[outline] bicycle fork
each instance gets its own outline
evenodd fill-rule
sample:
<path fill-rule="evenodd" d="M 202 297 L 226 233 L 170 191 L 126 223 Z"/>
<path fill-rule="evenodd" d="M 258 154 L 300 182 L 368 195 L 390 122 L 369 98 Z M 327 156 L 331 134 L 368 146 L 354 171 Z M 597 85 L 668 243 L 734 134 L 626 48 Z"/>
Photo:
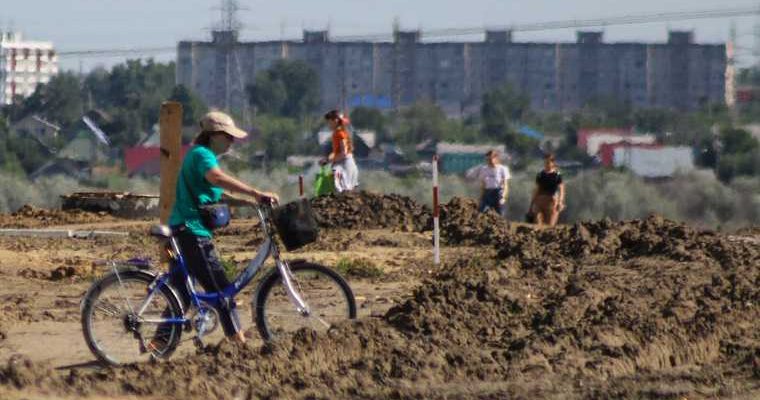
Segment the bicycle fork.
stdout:
<path fill-rule="evenodd" d="M 299 313 L 304 316 L 309 316 L 309 308 L 305 301 L 301 297 L 294 285 L 294 278 L 286 261 L 276 260 L 276 264 L 282 278 L 283 284 L 290 300 L 296 308 Z"/>
<path fill-rule="evenodd" d="M 321 318 L 312 314 L 310 308 L 306 302 L 301 296 L 296 286 L 298 285 L 289 267 L 288 263 L 277 258 L 276 263 L 278 269 L 282 277 L 282 281 L 291 302 L 295 307 L 298 313 L 303 317 L 310 318 L 314 317 L 328 329 L 331 325 Z"/>

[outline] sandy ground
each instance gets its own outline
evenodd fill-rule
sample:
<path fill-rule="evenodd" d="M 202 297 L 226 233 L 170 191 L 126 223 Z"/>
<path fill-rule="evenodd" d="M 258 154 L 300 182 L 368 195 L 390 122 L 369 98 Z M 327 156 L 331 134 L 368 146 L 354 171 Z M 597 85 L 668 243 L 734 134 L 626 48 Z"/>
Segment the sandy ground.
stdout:
<path fill-rule="evenodd" d="M 135 237 L 90 239 L 32 238 L 0 238 L 0 274 L 4 283 L 0 288 L 0 313 L 7 338 L 0 345 L 0 364 L 5 363 L 13 354 L 21 354 L 35 361 L 47 362 L 58 368 L 85 365 L 94 360 L 82 337 L 79 305 L 85 291 L 98 276 L 109 271 L 107 267 L 92 265 L 98 260 L 126 258 L 128 254 L 145 255 L 140 249 L 151 246 L 152 239 L 138 236 L 140 231 L 147 231 L 149 222 L 129 222 L 68 225 L 60 226 L 61 229 L 131 230 Z M 326 265 L 334 265 L 341 259 L 369 259 L 384 272 L 381 277 L 371 279 L 352 276 L 347 277 L 357 299 L 358 314 L 360 318 L 383 315 L 392 305 L 398 304 L 408 297 L 421 278 L 433 271 L 429 235 L 378 230 L 363 231 L 357 240 L 355 231 L 329 231 L 321 242 L 305 250 L 285 255 L 286 259 L 304 259 Z M 245 245 L 254 238 L 243 235 L 223 235 L 216 240 L 221 257 L 237 262 L 242 267 L 258 250 L 254 244 Z M 241 319 L 251 329 L 253 322 L 250 304 L 257 279 L 238 296 Z M 233 232 L 255 230 L 255 223 L 248 221 L 235 221 L 231 227 Z M 69 277 L 51 278 L 60 267 L 74 268 Z M 179 355 L 192 353 L 195 347 L 186 339 L 179 350 Z M 466 253 L 468 248 L 446 249 L 445 254 Z M 215 332 L 210 341 L 219 340 L 222 332 Z M 261 344 L 258 335 L 253 335 L 254 344 Z M 147 252 L 155 260 L 159 258 L 155 252 Z"/>
<path fill-rule="evenodd" d="M 186 340 L 171 361 L 112 369 L 98 367 L 84 343 L 79 318 L 79 302 L 91 282 L 106 270 L 93 265 L 95 260 L 147 255 L 157 260 L 155 241 L 144 235 L 149 223 L 86 216 L 62 217 L 36 210 L 32 219 L 0 216 L 0 225 L 129 231 L 130 237 L 84 239 L 0 238 L 0 399 L 312 398 L 515 398 L 758 399 L 760 390 L 760 236 L 752 228 L 734 236 L 704 232 L 659 218 L 619 223 L 600 221 L 546 230 L 495 221 L 495 215 L 477 215 L 471 203 L 454 201 L 443 211 L 444 266 L 433 266 L 426 211 L 402 199 L 352 199 L 351 204 L 337 211 L 362 214 L 356 203 L 386 210 L 376 220 L 367 212 L 348 229 L 325 228 L 319 241 L 284 257 L 332 265 L 342 260 L 359 260 L 380 269 L 376 277 L 364 277 L 361 270 L 346 275 L 359 305 L 359 321 L 340 325 L 324 335 L 305 331 L 284 340 L 265 344 L 255 336 L 246 347 L 223 342 L 199 352 Z M 253 255 L 260 238 L 255 221 L 239 220 L 221 232 L 216 241 L 222 257 L 243 265 Z M 256 282 L 239 296 L 241 317 L 248 328 L 252 328 L 250 301 Z M 413 220 L 395 212 L 398 207 L 414 209 Z"/>

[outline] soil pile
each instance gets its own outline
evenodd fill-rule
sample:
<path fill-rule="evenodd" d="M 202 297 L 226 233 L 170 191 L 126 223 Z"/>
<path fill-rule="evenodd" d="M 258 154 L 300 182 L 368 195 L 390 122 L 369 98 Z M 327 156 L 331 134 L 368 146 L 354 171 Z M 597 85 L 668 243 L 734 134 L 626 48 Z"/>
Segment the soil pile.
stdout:
<path fill-rule="evenodd" d="M 760 237 L 760 226 L 749 226 L 751 227 L 746 227 L 738 230 L 735 235 L 747 236 L 751 236 Z"/>
<path fill-rule="evenodd" d="M 0 227 L 5 228 L 31 228 L 73 224 L 83 224 L 112 221 L 117 220 L 103 212 L 95 213 L 78 210 L 67 210 L 43 209 L 28 205 L 24 205 L 14 213 L 10 214 L 0 214 Z"/>
<path fill-rule="evenodd" d="M 546 229 L 521 226 L 511 229 L 510 224 L 495 213 L 479 213 L 473 200 L 455 198 L 441 208 L 442 236 L 451 244 L 486 245 L 494 246 L 502 257 L 518 257 L 522 263 L 533 265 L 568 265 L 581 260 L 585 262 L 620 262 L 637 257 L 660 257 L 675 261 L 717 263 L 727 268 L 760 264 L 760 251 L 750 243 L 731 240 L 726 236 L 710 231 L 703 231 L 654 215 L 646 219 L 615 222 L 608 219 Z"/>
<path fill-rule="evenodd" d="M 394 194 L 380 194 L 363 191 L 349 192 L 318 197 L 311 200 L 316 216 L 317 221 L 321 227 L 328 228 L 361 229 L 372 229 L 387 228 L 405 231 L 420 231 L 432 229 L 432 213 L 428 206 L 422 205 L 407 197 Z"/>
<path fill-rule="evenodd" d="M 567 398 L 657 398 L 754 396 L 760 376 L 760 335 L 756 326 L 760 315 L 760 272 L 757 247 L 745 242 L 729 242 L 719 234 L 698 231 L 660 218 L 615 223 L 604 221 L 548 230 L 519 229 L 510 234 L 505 223 L 496 227 L 504 232 L 479 232 L 476 225 L 486 222 L 473 215 L 471 236 L 500 250 L 499 259 L 475 258 L 449 265 L 418 288 L 411 299 L 389 311 L 384 317 L 342 324 L 322 336 L 305 330 L 289 338 L 257 348 L 223 342 L 193 357 L 156 364 L 143 364 L 96 372 L 74 371 L 50 381 L 23 362 L 0 368 L 0 381 L 6 385 L 41 387 L 73 394 L 126 394 L 192 398 Z M 468 209 L 450 204 L 450 216 Z"/>
<path fill-rule="evenodd" d="M 442 237 L 450 243 L 456 244 L 488 245 L 498 242 L 502 238 L 510 236 L 509 222 L 493 211 L 482 213 L 478 211 L 477 202 L 473 199 L 455 197 L 445 204 L 441 206 L 440 219 Z"/>

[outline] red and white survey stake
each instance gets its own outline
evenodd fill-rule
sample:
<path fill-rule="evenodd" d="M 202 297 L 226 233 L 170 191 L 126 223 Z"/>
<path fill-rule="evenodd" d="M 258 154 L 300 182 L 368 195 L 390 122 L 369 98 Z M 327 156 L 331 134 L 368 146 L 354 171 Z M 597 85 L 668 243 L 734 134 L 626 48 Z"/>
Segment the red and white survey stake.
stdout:
<path fill-rule="evenodd" d="M 440 264 L 440 246 L 439 213 L 440 209 L 439 204 L 438 169 L 438 156 L 434 155 L 432 163 L 433 191 L 433 215 L 434 231 L 433 229 L 434 237 L 434 264 Z"/>

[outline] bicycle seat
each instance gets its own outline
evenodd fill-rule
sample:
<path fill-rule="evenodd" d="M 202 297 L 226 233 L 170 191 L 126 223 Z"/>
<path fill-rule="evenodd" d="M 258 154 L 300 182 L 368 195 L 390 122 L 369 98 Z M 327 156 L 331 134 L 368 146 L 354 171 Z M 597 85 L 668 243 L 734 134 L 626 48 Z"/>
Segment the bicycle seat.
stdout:
<path fill-rule="evenodd" d="M 168 239 L 172 237 L 172 230 L 166 225 L 157 224 L 150 227 L 150 235 L 156 237 Z"/>

